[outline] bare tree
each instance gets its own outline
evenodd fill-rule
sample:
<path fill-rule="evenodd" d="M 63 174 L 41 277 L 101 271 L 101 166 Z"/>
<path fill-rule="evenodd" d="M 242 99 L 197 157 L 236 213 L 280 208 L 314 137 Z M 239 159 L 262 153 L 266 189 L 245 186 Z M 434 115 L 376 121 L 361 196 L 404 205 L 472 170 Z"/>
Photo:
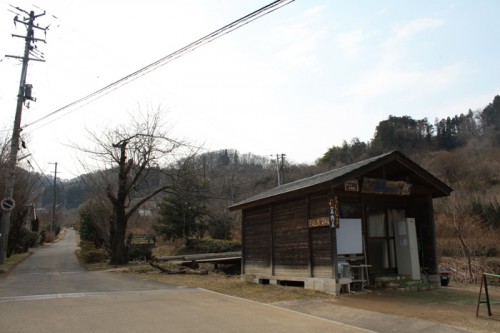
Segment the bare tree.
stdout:
<path fill-rule="evenodd" d="M 483 245 L 487 232 L 481 219 L 472 209 L 472 196 L 465 190 L 460 189 L 454 191 L 450 197 L 446 199 L 442 208 L 444 214 L 438 218 L 437 224 L 442 229 L 447 229 L 449 234 L 454 236 L 458 239 L 462 256 L 467 260 L 468 274 L 470 283 L 474 281 L 474 276 L 472 266 L 472 259 L 480 253 L 483 249 Z"/>
<path fill-rule="evenodd" d="M 16 166 L 16 176 L 14 186 L 14 193 L 13 198 L 16 204 L 12 211 L 9 223 L 9 232 L 5 246 L 7 258 L 11 255 L 18 245 L 22 237 L 23 230 L 26 226 L 26 231 L 30 227 L 36 203 L 43 193 L 43 186 L 40 182 L 40 176 L 26 170 L 27 166 L 19 162 Z M 7 163 L 10 146 L 10 142 L 6 137 L 0 144 L 0 175 L 7 174 L 6 170 L 8 163 Z M 0 183 L 0 188 L 4 188 L 6 179 L 1 176 Z M 0 216 L 4 213 L 0 210 Z M 23 140 L 23 148 L 25 143 Z"/>
<path fill-rule="evenodd" d="M 16 206 L 11 217 L 7 254 L 8 258 L 16 250 L 16 246 L 22 241 L 23 233 L 23 229 L 26 231 L 31 231 L 31 221 L 34 215 L 35 204 L 41 197 L 43 190 L 37 175 L 31 174 L 25 170 L 18 168 L 15 186 L 14 198 L 16 202 Z M 23 249 L 27 251 L 27 247 Z"/>
<path fill-rule="evenodd" d="M 139 209 L 146 202 L 162 192 L 176 191 L 176 185 L 178 170 L 183 167 L 176 162 L 182 157 L 185 162 L 194 154 L 190 146 L 185 143 L 169 138 L 167 129 L 161 119 L 161 112 L 159 108 L 156 112 L 152 112 L 134 114 L 130 123 L 111 131 L 104 131 L 99 134 L 89 133 L 96 147 L 91 150 L 79 148 L 88 154 L 98 165 L 100 178 L 94 180 L 94 185 L 106 194 L 107 198 L 113 207 L 112 220 L 110 228 L 110 245 L 111 255 L 110 264 L 124 264 L 128 262 L 128 245 L 126 241 L 127 224 L 129 220 Z"/>

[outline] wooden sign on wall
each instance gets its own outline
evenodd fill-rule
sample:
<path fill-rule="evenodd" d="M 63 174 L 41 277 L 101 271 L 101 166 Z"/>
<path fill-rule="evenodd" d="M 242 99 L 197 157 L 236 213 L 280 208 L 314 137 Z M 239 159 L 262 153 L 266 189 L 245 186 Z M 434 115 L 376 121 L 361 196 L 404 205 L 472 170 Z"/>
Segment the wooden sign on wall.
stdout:
<path fill-rule="evenodd" d="M 308 227 L 311 228 L 324 227 L 328 227 L 330 224 L 329 218 L 326 216 L 324 217 L 322 217 L 310 219 L 308 221 Z"/>
<path fill-rule="evenodd" d="M 406 182 L 402 181 L 391 181 L 383 179 L 377 178 L 368 178 L 363 178 L 362 191 L 364 193 L 384 194 L 401 195 L 410 195 L 412 185 Z"/>

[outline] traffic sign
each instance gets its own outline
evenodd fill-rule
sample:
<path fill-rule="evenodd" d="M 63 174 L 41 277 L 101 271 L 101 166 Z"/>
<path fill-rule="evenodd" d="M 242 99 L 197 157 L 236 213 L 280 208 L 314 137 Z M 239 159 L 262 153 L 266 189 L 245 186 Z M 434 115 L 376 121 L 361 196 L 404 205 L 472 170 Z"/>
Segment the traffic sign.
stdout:
<path fill-rule="evenodd" d="M 1 200 L 0 205 L 1 209 L 4 211 L 11 211 L 15 206 L 15 202 L 13 198 L 5 198 Z"/>

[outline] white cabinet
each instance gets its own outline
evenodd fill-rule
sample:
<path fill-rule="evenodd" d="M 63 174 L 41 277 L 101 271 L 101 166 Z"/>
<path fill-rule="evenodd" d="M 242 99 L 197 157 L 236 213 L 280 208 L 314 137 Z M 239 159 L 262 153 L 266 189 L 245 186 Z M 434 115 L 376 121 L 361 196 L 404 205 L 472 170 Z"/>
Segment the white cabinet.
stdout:
<path fill-rule="evenodd" d="M 394 225 L 394 230 L 396 245 L 397 268 L 399 275 L 406 275 L 415 280 L 420 280 L 420 268 L 416 233 L 415 218 L 405 218 L 397 221 Z"/>

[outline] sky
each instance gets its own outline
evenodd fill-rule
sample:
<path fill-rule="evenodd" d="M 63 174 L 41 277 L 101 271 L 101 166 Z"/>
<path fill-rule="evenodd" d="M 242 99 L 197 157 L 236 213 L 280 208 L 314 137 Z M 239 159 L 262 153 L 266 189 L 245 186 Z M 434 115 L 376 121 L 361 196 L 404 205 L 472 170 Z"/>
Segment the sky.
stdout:
<path fill-rule="evenodd" d="M 499 0 L 463 1 L 297 0 L 186 54 L 129 83 L 90 102 L 47 116 L 57 110 L 126 76 L 273 1 L 245 0 L 134 1 L 128 0 L 0 0 L 0 137 L 11 138 L 21 67 L 20 61 L 3 55 L 23 55 L 24 41 L 11 34 L 25 35 L 25 28 L 20 24 L 14 25 L 11 5 L 46 14 L 35 21 L 42 27 L 50 25 L 46 35 L 37 32 L 37 37 L 46 39 L 46 43 L 37 42 L 38 50 L 44 52 L 46 62 L 29 62 L 27 83 L 33 84 L 33 95 L 38 99 L 23 110 L 22 135 L 28 149 L 20 149 L 18 156 L 31 155 L 19 163 L 34 171 L 50 175 L 54 173 L 54 162 L 58 162 L 58 178 L 71 179 L 86 171 L 78 160 L 86 158 L 73 145 L 90 147 L 88 132 L 98 133 L 124 124 L 140 110 L 161 110 L 173 138 L 185 140 L 205 151 L 228 149 L 265 156 L 285 154 L 288 162 L 312 164 L 330 148 L 355 138 L 365 141 L 372 140 L 377 124 L 391 115 L 433 120 L 483 109 L 500 93 Z"/>

